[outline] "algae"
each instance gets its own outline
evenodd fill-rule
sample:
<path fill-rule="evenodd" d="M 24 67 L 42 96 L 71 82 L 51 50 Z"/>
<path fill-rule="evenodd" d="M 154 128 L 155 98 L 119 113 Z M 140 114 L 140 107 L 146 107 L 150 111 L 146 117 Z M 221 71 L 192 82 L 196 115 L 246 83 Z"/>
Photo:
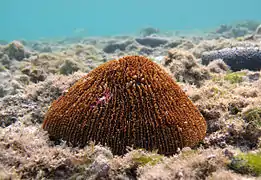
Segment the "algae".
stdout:
<path fill-rule="evenodd" d="M 225 75 L 224 80 L 226 80 L 230 82 L 232 84 L 239 83 L 243 82 L 243 78 L 246 74 L 246 72 L 231 72 L 233 73 L 229 73 Z"/>
<path fill-rule="evenodd" d="M 260 151 L 256 153 L 242 153 L 237 155 L 233 157 L 231 162 L 229 165 L 230 168 L 239 173 L 244 174 L 250 174 L 256 176 L 260 176 L 261 174 L 261 151 Z"/>

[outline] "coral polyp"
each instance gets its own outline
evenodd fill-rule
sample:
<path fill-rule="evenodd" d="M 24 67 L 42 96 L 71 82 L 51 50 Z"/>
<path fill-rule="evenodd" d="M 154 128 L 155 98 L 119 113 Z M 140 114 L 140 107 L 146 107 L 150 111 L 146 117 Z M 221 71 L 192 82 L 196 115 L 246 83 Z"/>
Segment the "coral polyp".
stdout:
<path fill-rule="evenodd" d="M 116 60 L 112 60 L 101 65 L 90 72 L 71 87 L 66 94 L 60 97 L 52 103 L 45 117 L 43 128 L 48 131 L 51 139 L 62 139 L 74 146 L 85 146 L 90 140 L 110 147 L 113 153 L 119 155 L 126 153 L 126 147 L 143 148 L 150 151 L 156 150 L 161 154 L 170 155 L 176 153 L 178 149 L 188 146 L 194 146 L 205 137 L 206 129 L 206 122 L 198 110 L 186 95 L 170 76 L 158 65 L 146 57 L 138 56 L 126 56 Z"/>

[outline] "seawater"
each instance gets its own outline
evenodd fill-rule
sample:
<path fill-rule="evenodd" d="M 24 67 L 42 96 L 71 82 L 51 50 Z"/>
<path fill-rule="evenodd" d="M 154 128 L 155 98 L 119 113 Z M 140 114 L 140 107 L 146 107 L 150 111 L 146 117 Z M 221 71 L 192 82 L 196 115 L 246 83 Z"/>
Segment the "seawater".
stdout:
<path fill-rule="evenodd" d="M 182 30 L 186 31 L 198 29 L 201 30 L 211 28 L 221 24 L 244 20 L 261 20 L 261 14 L 260 10 L 261 4 L 261 0 L 0 0 L 0 40 L 5 40 L 9 41 L 17 39 L 36 40 L 34 39 L 67 37 L 80 35 L 85 36 L 106 36 L 136 33 L 139 29 L 150 26 L 158 28 L 163 31 Z"/>

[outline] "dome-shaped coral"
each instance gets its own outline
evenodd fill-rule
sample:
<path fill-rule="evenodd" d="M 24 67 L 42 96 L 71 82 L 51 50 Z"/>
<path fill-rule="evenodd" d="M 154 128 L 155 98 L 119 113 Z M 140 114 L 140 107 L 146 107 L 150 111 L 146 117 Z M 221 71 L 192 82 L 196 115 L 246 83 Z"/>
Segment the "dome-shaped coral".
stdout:
<path fill-rule="evenodd" d="M 66 94 L 54 101 L 47 113 L 44 121 L 43 128 L 48 131 L 52 138 L 65 140 L 71 144 L 83 146 L 87 144 L 90 140 L 109 146 L 114 154 L 125 154 L 127 145 L 136 148 L 144 148 L 148 150 L 158 150 L 158 153 L 169 155 L 175 153 L 178 148 L 195 145 L 204 138 L 206 130 L 206 123 L 200 113 L 181 89 L 165 71 L 152 61 L 142 56 L 127 56 L 117 60 L 113 60 L 103 64 L 92 71 L 82 78 L 72 86 Z"/>

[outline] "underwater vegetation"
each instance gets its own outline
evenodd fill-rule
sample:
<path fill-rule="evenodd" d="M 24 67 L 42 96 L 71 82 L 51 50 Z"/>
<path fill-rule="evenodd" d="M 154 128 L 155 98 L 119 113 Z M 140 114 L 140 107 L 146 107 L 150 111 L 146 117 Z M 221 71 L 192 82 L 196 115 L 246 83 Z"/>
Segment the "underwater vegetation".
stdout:
<path fill-rule="evenodd" d="M 230 164 L 229 165 L 230 168 L 240 173 L 245 174 L 251 174 L 255 176 L 257 176 L 261 175 L 261 151 L 254 153 L 241 153 L 233 157 L 233 158 Z"/>
<path fill-rule="evenodd" d="M 125 154 L 127 146 L 137 148 L 144 148 L 147 150 L 158 150 L 158 153 L 168 155 L 176 153 L 178 149 L 188 146 L 194 146 L 205 137 L 206 129 L 206 122 L 197 109 L 180 88 L 166 72 L 155 63 L 145 57 L 139 56 L 127 56 L 116 60 L 110 61 L 96 68 L 81 79 L 67 91 L 69 92 L 54 101 L 47 113 L 43 126 L 49 133 L 52 138 L 57 139 L 61 138 L 69 142 L 73 145 L 79 145 L 84 146 L 91 140 L 109 146 L 114 154 Z"/>
<path fill-rule="evenodd" d="M 232 73 L 227 73 L 224 78 L 226 80 L 233 84 L 243 82 L 243 77 L 247 74 L 244 72 L 230 72 Z"/>

